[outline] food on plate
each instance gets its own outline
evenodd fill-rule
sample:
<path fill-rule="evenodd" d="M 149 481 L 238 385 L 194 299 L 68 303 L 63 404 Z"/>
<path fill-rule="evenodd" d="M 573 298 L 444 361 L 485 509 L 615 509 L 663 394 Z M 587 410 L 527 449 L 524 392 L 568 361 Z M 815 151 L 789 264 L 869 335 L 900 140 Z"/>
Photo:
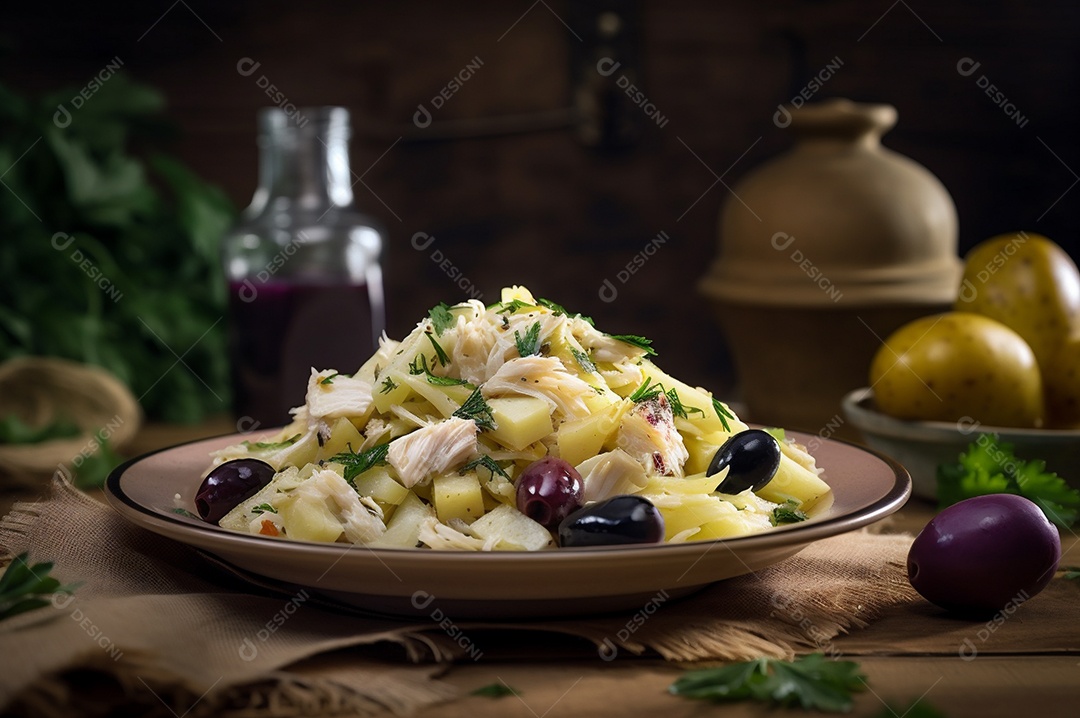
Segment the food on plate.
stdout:
<path fill-rule="evenodd" d="M 558 527 L 560 545 L 564 547 L 610 545 L 636 543 L 656 543 L 662 541 L 664 536 L 664 518 L 655 505 L 642 496 L 630 495 L 621 495 L 583 507 L 565 518 Z"/>
<path fill-rule="evenodd" d="M 1036 504 L 1023 497 L 1011 494 L 993 494 L 966 499 L 945 509 L 929 522 L 912 544 L 908 558 L 908 573 L 911 584 L 924 598 L 950 611 L 987 615 L 1023 602 L 1040 592 L 1054 576 L 1061 553 L 1059 533 Z"/>
<path fill-rule="evenodd" d="M 1063 249 L 1046 237 L 1034 233 L 1016 232 L 988 239 L 971 250 L 966 257 L 964 274 L 955 308 L 959 311 L 974 312 L 997 320 L 1017 332 L 1031 347 L 1040 365 L 1044 364 L 1080 322 L 1080 274 L 1075 263 Z"/>
<path fill-rule="evenodd" d="M 739 433 L 728 439 L 715 454 L 705 475 L 710 476 L 728 468 L 728 474 L 716 489 L 722 493 L 733 494 L 741 493 L 746 490 L 759 491 L 774 477 L 781 461 L 782 455 L 778 442 L 773 436 L 763 430 L 751 429 Z"/>
<path fill-rule="evenodd" d="M 238 460 L 262 462 L 273 474 L 268 481 L 228 495 L 235 503 L 223 517 L 217 502 L 200 515 L 230 530 L 296 540 L 355 543 L 373 547 L 475 550 L 535 550 L 563 546 L 716 539 L 739 536 L 802 520 L 829 502 L 830 490 L 812 456 L 794 440 L 750 429 L 709 392 L 674 379 L 653 363 L 651 341 L 634 335 L 611 335 L 594 328 L 592 320 L 512 286 L 489 308 L 474 300 L 451 306 L 439 304 L 400 342 L 384 337 L 376 354 L 351 376 L 334 370 L 311 371 L 305 404 L 293 410 L 293 421 L 275 434 L 214 452 L 206 481 Z"/>
<path fill-rule="evenodd" d="M 249 458 L 241 458 L 226 462 L 215 467 L 204 479 L 195 496 L 195 505 L 200 517 L 215 524 L 239 503 L 252 496 L 268 484 L 274 477 L 275 471 L 272 466 L 261 460 Z"/>
<path fill-rule="evenodd" d="M 902 419 L 952 421 L 975 421 L 992 426 L 1039 427 L 1043 421 L 1044 407 L 1041 375 L 1033 351 L 1019 334 L 994 319 L 967 312 L 950 312 L 913 320 L 889 336 L 873 358 L 870 370 L 870 382 L 873 387 L 877 406 L 884 413 Z"/>

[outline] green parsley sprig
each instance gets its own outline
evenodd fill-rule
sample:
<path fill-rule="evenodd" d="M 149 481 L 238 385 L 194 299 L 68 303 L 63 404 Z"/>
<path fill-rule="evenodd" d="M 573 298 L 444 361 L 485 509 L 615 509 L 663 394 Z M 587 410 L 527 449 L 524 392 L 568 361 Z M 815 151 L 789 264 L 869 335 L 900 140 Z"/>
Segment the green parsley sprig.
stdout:
<path fill-rule="evenodd" d="M 852 693 L 864 690 L 866 686 L 865 679 L 855 662 L 827 660 L 820 652 L 789 661 L 765 658 L 728 665 L 724 667 L 689 671 L 669 687 L 669 692 L 683 697 L 721 702 L 749 700 L 787 707 L 799 705 L 804 709 L 832 712 L 847 712 L 852 707 Z"/>
<path fill-rule="evenodd" d="M 446 366 L 449 364 L 450 360 L 445 351 L 430 332 L 425 332 L 425 336 L 429 339 L 436 353 L 437 358 L 441 366 Z"/>
<path fill-rule="evenodd" d="M 507 314 L 512 315 L 523 309 L 535 309 L 536 306 L 527 303 L 519 299 L 515 299 L 509 302 L 501 302 L 491 306 L 499 306 L 500 308 L 495 312 L 498 314 Z"/>
<path fill-rule="evenodd" d="M 659 383 L 653 385 L 651 377 L 646 377 L 644 382 L 630 395 L 629 399 L 635 403 L 639 403 L 651 400 L 657 398 L 664 390 L 663 385 Z"/>
<path fill-rule="evenodd" d="M 464 419 L 471 419 L 475 421 L 478 428 L 493 430 L 497 427 L 493 416 L 491 407 L 487 403 L 478 386 L 470 395 L 458 410 L 454 411 L 452 416 Z"/>
<path fill-rule="evenodd" d="M 51 562 L 29 564 L 27 552 L 23 552 L 14 558 L 0 579 L 0 621 L 48 605 L 50 597 L 57 594 L 72 594 L 77 584 L 61 585 L 57 579 L 48 575 L 55 565 Z"/>
<path fill-rule="evenodd" d="M 670 406 L 673 412 L 674 416 L 681 418 L 688 419 L 690 413 L 696 413 L 704 416 L 705 412 L 701 409 L 696 407 L 683 405 L 675 387 L 665 392 Z"/>
<path fill-rule="evenodd" d="M 539 321 L 532 324 L 523 337 L 516 329 L 514 332 L 516 346 L 521 357 L 526 357 L 540 354 L 541 347 L 540 336 L 541 325 Z"/>
<path fill-rule="evenodd" d="M 428 314 L 437 335 L 441 337 L 443 333 L 454 325 L 456 320 L 450 312 L 450 307 L 441 301 L 438 305 L 429 310 Z"/>
<path fill-rule="evenodd" d="M 982 434 L 968 446 L 956 463 L 939 465 L 937 471 L 937 492 L 939 503 L 942 508 L 971 497 L 997 493 L 1008 493 L 1020 495 L 1034 502 L 1052 522 L 1063 528 L 1070 528 L 1080 517 L 1080 491 L 1070 488 L 1066 482 L 1054 473 L 1045 470 L 1045 461 L 1038 459 L 1026 461 L 1015 456 L 1013 443 L 1001 442 L 993 434 Z"/>
<path fill-rule="evenodd" d="M 629 334 L 619 335 L 609 334 L 608 336 L 612 338 L 634 346 L 644 351 L 645 355 L 656 356 L 657 352 L 652 347 L 652 340 L 642 336 Z"/>
<path fill-rule="evenodd" d="M 463 475 L 472 470 L 480 466 L 484 467 L 490 474 L 489 479 L 497 475 L 510 480 L 509 474 L 489 455 L 481 455 L 480 457 L 465 464 L 459 471 L 459 475 Z"/>
<path fill-rule="evenodd" d="M 796 523 L 808 520 L 808 515 L 801 510 L 799 502 L 791 499 L 774 508 L 770 516 L 770 521 L 773 526 Z"/>
<path fill-rule="evenodd" d="M 597 371 L 597 368 L 586 353 L 570 346 L 570 352 L 575 359 L 582 370 L 589 373 L 593 373 Z"/>
<path fill-rule="evenodd" d="M 538 305 L 546 308 L 556 315 L 564 315 L 570 317 L 579 317 L 590 325 L 595 327 L 595 322 L 591 317 L 583 315 L 579 313 L 572 313 L 567 310 L 561 305 L 553 301 L 543 298 L 537 298 Z"/>
<path fill-rule="evenodd" d="M 725 405 L 717 399 L 713 398 L 712 401 L 713 408 L 723 427 L 724 431 L 730 433 L 731 429 L 728 420 L 733 420 L 735 417 Z"/>
<path fill-rule="evenodd" d="M 355 488 L 355 478 L 377 465 L 385 464 L 390 442 L 367 449 L 359 453 L 352 451 L 343 452 L 330 457 L 326 462 L 333 462 L 342 464 L 344 468 L 344 479 Z"/>

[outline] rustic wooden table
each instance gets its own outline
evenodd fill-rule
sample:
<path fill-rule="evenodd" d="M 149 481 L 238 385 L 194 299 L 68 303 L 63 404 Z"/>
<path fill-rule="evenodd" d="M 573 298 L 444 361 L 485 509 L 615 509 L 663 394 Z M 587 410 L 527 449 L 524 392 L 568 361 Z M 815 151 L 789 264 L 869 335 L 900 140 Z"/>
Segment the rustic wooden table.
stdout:
<path fill-rule="evenodd" d="M 912 702 L 921 699 L 949 718 L 965 716 L 1080 716 L 1080 582 L 1066 580 L 1058 576 L 1044 592 L 999 623 L 973 622 L 951 618 L 927 603 L 892 611 L 866 628 L 836 639 L 832 644 L 843 657 L 858 662 L 867 677 L 867 690 L 857 695 L 852 715 L 903 718 Z M 737 716 L 774 715 L 774 711 L 757 705 L 733 704 L 721 707 L 669 696 L 667 688 L 683 669 L 656 659 L 632 658 L 603 662 L 592 647 L 553 637 L 550 643 L 530 643 L 528 652 L 500 646 L 485 650 L 483 660 L 447 666 L 440 679 L 461 689 L 464 698 L 421 711 L 422 718 L 448 718 L 452 716 L 540 718 L 655 715 L 676 718 L 718 714 Z M 231 422 L 223 418 L 192 427 L 147 426 L 126 453 L 136 454 L 190 440 L 236 431 Z M 917 533 L 934 514 L 933 505 L 914 499 L 889 521 L 885 530 Z M 475 688 L 501 682 L 513 687 L 520 694 L 495 699 L 468 695 Z M 1079 541 L 1073 532 L 1062 532 L 1063 565 L 1080 565 Z M 5 513 L 13 497 L 8 494 L 0 504 Z M 401 660 L 396 653 L 386 660 Z"/>

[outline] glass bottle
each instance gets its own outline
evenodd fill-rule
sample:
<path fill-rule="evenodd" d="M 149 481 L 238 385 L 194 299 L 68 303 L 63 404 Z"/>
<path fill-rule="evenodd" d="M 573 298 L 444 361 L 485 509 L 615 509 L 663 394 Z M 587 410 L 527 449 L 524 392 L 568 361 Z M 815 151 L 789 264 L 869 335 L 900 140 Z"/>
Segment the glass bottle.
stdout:
<path fill-rule="evenodd" d="M 384 302 L 380 261 L 384 232 L 377 221 L 355 209 L 348 150 L 350 127 L 348 110 L 340 107 L 316 107 L 288 113 L 279 108 L 264 108 L 258 112 L 259 184 L 249 207 L 223 242 L 223 262 L 229 286 L 229 336 L 236 415 L 249 418 L 246 427 L 280 425 L 289 421 L 288 409 L 303 403 L 311 367 L 353 373 L 373 352 L 384 327 Z"/>

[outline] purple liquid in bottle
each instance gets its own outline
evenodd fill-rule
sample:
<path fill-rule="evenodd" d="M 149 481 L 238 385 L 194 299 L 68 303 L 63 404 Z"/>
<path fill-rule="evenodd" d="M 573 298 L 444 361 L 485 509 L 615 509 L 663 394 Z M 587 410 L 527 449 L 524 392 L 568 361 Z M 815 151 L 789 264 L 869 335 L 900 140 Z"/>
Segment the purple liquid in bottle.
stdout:
<path fill-rule="evenodd" d="M 237 417 L 250 417 L 265 427 L 281 425 L 290 421 L 289 409 L 303 404 L 311 369 L 333 369 L 351 375 L 375 352 L 375 339 L 383 328 L 381 300 L 377 300 L 374 315 L 368 285 L 240 282 L 229 284 L 230 348 Z"/>

